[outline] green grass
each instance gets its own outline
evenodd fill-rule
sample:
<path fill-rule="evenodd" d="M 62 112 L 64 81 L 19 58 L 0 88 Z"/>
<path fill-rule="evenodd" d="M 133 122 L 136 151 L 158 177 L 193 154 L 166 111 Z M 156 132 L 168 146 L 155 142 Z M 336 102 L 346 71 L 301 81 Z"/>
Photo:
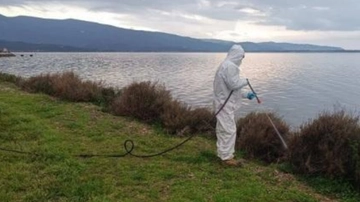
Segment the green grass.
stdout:
<path fill-rule="evenodd" d="M 230 168 L 222 166 L 216 156 L 215 140 L 199 136 L 194 138 L 178 149 L 158 157 L 142 159 L 129 156 L 122 158 L 79 158 L 73 156 L 80 154 L 105 154 L 124 153 L 123 144 L 125 140 L 130 139 L 134 140 L 136 154 L 149 154 L 158 152 L 177 144 L 185 139 L 168 135 L 159 127 L 146 125 L 130 118 L 118 117 L 102 112 L 100 107 L 91 104 L 63 102 L 42 94 L 30 94 L 20 91 L 12 84 L 0 82 L 0 147 L 32 152 L 40 155 L 24 155 L 0 151 L 0 201 L 137 201 L 271 201 L 329 201 L 333 200 L 354 201 L 359 201 L 360 197 L 352 192 L 346 194 L 346 190 L 340 190 L 341 194 L 337 194 L 321 191 L 336 189 L 335 185 L 324 183 L 325 188 L 317 189 L 321 186 L 315 183 L 308 185 L 309 180 L 301 180 L 288 173 L 280 171 L 279 165 L 264 166 L 251 160 L 242 168 Z"/>

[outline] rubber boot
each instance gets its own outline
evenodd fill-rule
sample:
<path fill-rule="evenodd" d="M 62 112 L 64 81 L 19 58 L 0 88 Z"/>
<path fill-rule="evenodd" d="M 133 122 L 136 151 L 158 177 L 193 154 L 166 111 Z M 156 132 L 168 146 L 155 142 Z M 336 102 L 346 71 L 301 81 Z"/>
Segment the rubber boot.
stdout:
<path fill-rule="evenodd" d="M 224 160 L 222 161 L 224 165 L 229 166 L 238 167 L 242 167 L 244 163 L 243 162 L 242 160 L 235 160 L 233 157 L 232 159 Z"/>

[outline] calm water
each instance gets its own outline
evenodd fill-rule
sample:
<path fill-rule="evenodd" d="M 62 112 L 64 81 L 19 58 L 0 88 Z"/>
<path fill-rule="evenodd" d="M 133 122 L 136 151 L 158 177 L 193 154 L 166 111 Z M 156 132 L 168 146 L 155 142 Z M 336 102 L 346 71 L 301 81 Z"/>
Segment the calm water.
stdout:
<path fill-rule="evenodd" d="M 262 105 L 244 100 L 238 115 L 243 116 L 247 113 L 254 110 L 270 110 L 277 113 L 294 128 L 302 123 L 315 117 L 320 112 L 324 110 L 332 110 L 336 107 L 344 107 L 348 110 L 358 113 L 360 106 L 359 102 L 360 98 L 360 53 L 248 53 L 243 61 L 241 74 L 249 79 L 262 101 Z M 212 84 L 215 71 L 218 66 L 225 57 L 226 53 L 37 53 L 31 58 L 27 52 L 24 57 L 6 58 L 0 58 L 0 71 L 26 77 L 43 73 L 52 73 L 72 70 L 86 80 L 103 81 L 108 85 L 118 87 L 123 87 L 135 81 L 157 81 L 165 85 L 172 93 L 175 98 L 195 107 L 212 107 Z"/>

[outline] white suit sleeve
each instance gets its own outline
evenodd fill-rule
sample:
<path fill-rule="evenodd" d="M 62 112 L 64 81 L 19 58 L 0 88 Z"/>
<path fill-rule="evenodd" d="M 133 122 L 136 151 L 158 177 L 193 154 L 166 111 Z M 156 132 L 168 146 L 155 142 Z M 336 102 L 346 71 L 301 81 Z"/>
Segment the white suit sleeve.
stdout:
<path fill-rule="evenodd" d="M 239 69 L 235 66 L 230 66 L 225 70 L 224 75 L 224 80 L 227 86 L 230 90 L 237 90 L 247 85 L 248 85 L 247 80 L 242 78 L 240 78 L 239 73 Z"/>

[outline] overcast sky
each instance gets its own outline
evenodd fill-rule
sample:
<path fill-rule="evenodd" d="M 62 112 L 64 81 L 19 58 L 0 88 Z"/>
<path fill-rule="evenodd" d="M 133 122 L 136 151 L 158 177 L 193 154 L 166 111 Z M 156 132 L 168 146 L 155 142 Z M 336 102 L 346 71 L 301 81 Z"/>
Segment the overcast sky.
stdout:
<path fill-rule="evenodd" d="M 323 45 L 339 46 L 348 49 L 360 49 L 360 0 L 354 0 L 261 0 L 0 0 L 0 14 L 7 16 L 14 16 L 23 15 L 47 18 L 63 19 L 72 18 L 108 24 L 120 27 L 144 30 L 157 31 L 170 33 L 198 38 L 207 38 L 229 40 L 240 42 L 244 41 L 261 42 L 268 41 L 302 43 L 309 43 Z"/>

